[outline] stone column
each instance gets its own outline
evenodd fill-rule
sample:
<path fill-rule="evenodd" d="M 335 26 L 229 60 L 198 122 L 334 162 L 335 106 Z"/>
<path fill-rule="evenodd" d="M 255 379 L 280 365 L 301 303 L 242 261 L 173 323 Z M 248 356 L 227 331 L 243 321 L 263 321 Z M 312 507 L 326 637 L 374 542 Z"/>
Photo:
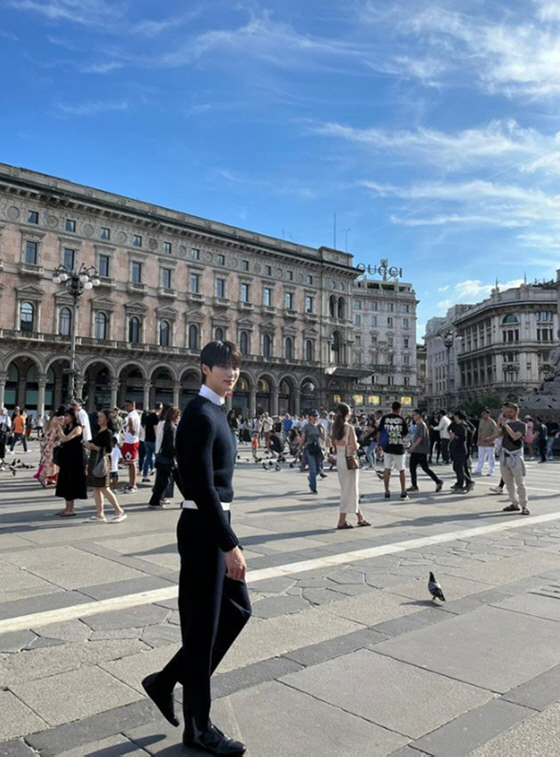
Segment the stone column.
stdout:
<path fill-rule="evenodd" d="M 226 398 L 226 408 L 228 412 L 232 409 L 233 405 L 233 396 L 231 395 L 227 395 Z"/>
<path fill-rule="evenodd" d="M 4 406 L 5 398 L 5 388 L 7 377 L 7 373 L 0 373 L 0 408 Z"/>
<path fill-rule="evenodd" d="M 45 416 L 45 394 L 47 379 L 47 374 L 39 374 L 38 379 L 38 390 L 37 411 L 38 415 Z M 0 400 L 0 407 L 2 404 Z"/>
<path fill-rule="evenodd" d="M 178 382 L 174 384 L 173 389 L 173 405 L 177 407 L 181 406 L 180 405 L 180 394 L 181 386 Z"/>
<path fill-rule="evenodd" d="M 84 379 L 80 376 L 76 376 L 74 380 L 75 397 L 78 398 L 83 399 L 82 395 L 84 386 Z"/>
<path fill-rule="evenodd" d="M 256 389 L 251 389 L 249 395 L 249 410 L 251 419 L 255 417 L 256 411 L 256 405 L 257 399 L 256 401 L 257 394 Z"/>
<path fill-rule="evenodd" d="M 294 414 L 296 417 L 300 415 L 301 410 L 300 393 L 300 389 L 297 385 L 294 391 L 295 393 L 293 406 L 294 408 Z"/>
<path fill-rule="evenodd" d="M 274 416 L 278 415 L 279 407 L 279 391 L 276 389 L 271 392 L 271 415 Z"/>
<path fill-rule="evenodd" d="M 143 388 L 143 410 L 150 410 L 150 388 L 151 384 L 149 379 L 144 381 Z"/>
<path fill-rule="evenodd" d="M 118 402 L 118 398 L 119 380 L 117 379 L 113 379 L 110 381 L 111 401 L 110 399 L 111 405 L 111 411 L 117 406 Z"/>

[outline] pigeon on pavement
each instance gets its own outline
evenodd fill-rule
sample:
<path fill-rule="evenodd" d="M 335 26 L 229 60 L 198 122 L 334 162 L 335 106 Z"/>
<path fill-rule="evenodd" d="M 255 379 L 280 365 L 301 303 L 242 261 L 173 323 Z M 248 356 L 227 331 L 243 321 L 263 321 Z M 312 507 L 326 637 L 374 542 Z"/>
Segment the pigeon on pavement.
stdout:
<path fill-rule="evenodd" d="M 428 588 L 431 594 L 434 601 L 438 599 L 444 602 L 446 601 L 441 586 L 437 580 L 432 572 L 429 573 L 429 579 Z"/>

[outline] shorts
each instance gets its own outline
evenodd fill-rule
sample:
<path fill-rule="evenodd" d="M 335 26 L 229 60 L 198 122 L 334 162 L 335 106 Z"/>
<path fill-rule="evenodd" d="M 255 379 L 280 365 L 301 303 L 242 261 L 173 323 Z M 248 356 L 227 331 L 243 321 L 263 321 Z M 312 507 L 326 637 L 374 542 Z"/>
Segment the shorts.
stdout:
<path fill-rule="evenodd" d="M 121 449 L 123 462 L 127 464 L 131 464 L 136 462 L 138 458 L 139 442 L 134 443 L 124 443 Z"/>
<path fill-rule="evenodd" d="M 405 454 L 395 454 L 384 452 L 384 466 L 385 470 L 390 470 L 394 467 L 399 472 L 405 470 Z"/>
<path fill-rule="evenodd" d="M 118 471 L 111 471 L 110 474 L 110 478 L 111 480 L 115 480 L 118 479 Z"/>

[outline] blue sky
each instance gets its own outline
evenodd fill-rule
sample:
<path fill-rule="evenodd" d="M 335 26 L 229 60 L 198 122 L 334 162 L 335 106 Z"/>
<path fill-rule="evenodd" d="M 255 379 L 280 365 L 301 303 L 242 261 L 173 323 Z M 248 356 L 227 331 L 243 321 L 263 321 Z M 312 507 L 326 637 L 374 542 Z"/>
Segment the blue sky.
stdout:
<path fill-rule="evenodd" d="M 4 78 L 0 98 L 0 160 L 310 245 L 333 245 L 333 213 L 337 214 L 337 247 L 354 252 L 356 262 L 375 263 L 383 256 L 401 267 L 418 292 L 420 325 L 458 301 L 476 301 L 487 295 L 496 277 L 504 284 L 523 278 L 552 278 L 560 262 L 560 0 L 280 0 L 0 0 L 0 54 Z"/>

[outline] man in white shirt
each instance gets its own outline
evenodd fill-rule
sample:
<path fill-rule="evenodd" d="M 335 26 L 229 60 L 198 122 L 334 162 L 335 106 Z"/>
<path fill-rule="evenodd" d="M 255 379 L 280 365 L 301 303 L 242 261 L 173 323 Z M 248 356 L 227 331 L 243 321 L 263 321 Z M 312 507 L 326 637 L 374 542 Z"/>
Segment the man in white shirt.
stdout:
<path fill-rule="evenodd" d="M 128 465 L 129 479 L 129 485 L 125 488 L 125 492 L 132 493 L 137 491 L 137 464 L 139 445 L 139 439 L 141 424 L 141 417 L 135 408 L 135 402 L 131 400 L 125 400 L 125 409 L 127 413 L 124 425 L 124 441 L 122 447 L 122 453 L 123 461 Z"/>
<path fill-rule="evenodd" d="M 83 409 L 82 404 L 83 404 L 81 399 L 74 399 L 70 404 L 74 409 L 82 426 L 83 430 L 83 441 L 88 442 L 92 441 L 92 435 L 90 421 L 87 412 Z"/>
<path fill-rule="evenodd" d="M 449 428 L 451 421 L 446 414 L 444 410 L 440 414 L 440 419 L 438 425 L 433 429 L 439 432 L 440 436 L 442 459 L 445 464 L 449 464 L 449 445 L 450 441 Z"/>

